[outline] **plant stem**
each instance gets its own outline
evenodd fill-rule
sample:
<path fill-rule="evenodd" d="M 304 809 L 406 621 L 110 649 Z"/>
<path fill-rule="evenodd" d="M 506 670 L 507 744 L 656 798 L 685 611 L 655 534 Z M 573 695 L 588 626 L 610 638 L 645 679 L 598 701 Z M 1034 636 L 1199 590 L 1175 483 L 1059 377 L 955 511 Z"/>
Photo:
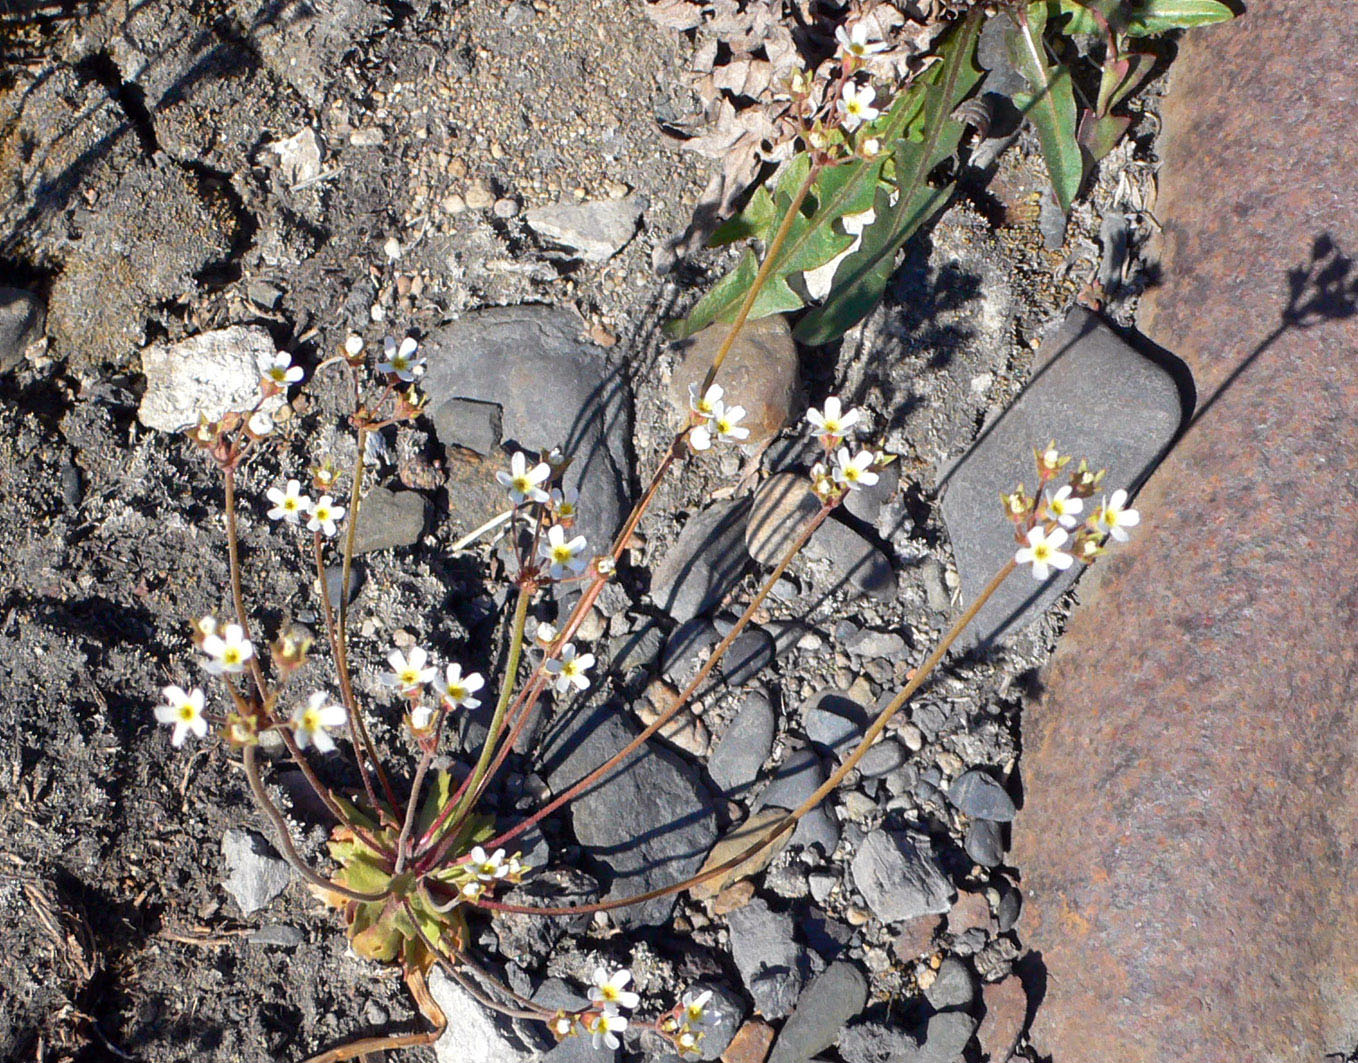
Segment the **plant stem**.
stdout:
<path fill-rule="evenodd" d="M 365 791 L 374 813 L 381 820 L 383 808 L 376 795 L 367 761 L 380 768 L 360 716 L 345 661 L 342 639 L 337 625 L 326 579 L 321 532 L 317 531 L 313 537 L 313 548 L 327 634 L 336 663 L 336 671 L 339 682 L 352 744 Z M 393 815 L 397 805 L 388 783 L 386 789 Z M 341 587 L 341 598 L 346 597 L 347 585 Z"/>
<path fill-rule="evenodd" d="M 230 582 L 236 618 L 246 639 L 250 640 L 250 627 L 243 597 L 235 493 L 235 466 L 228 465 L 224 469 L 224 501 L 228 546 Z M 262 704 L 267 703 L 268 697 L 267 686 L 258 654 L 250 656 L 250 668 Z"/>
<path fill-rule="evenodd" d="M 705 394 L 712 383 L 746 321 L 754 303 L 772 271 L 776 258 L 787 238 L 803 203 L 823 167 L 822 162 L 816 161 L 811 164 L 806 176 L 794 196 L 765 254 L 764 259 L 735 317 L 729 330 L 704 378 L 699 394 Z"/>
<path fill-rule="evenodd" d="M 547 916 L 588 913 L 620 908 L 679 892 L 730 871 L 764 849 L 785 832 L 793 828 L 800 819 L 828 796 L 857 764 L 897 712 L 921 686 L 986 602 L 1017 566 L 1012 558 L 1000 570 L 919 667 L 908 684 L 879 714 L 850 756 L 805 802 L 771 827 L 763 837 L 724 863 L 675 884 L 628 897 L 572 907 L 539 907 L 480 900 L 473 903 L 493 911 Z M 502 837 L 486 844 L 495 845 L 502 842 Z"/>
<path fill-rule="evenodd" d="M 503 726 L 506 712 L 512 695 L 514 683 L 522 652 L 528 607 L 532 592 L 530 584 L 525 582 L 520 585 L 511 628 L 510 643 L 503 680 L 488 734 L 464 795 L 457 803 L 451 818 L 455 829 L 461 823 L 481 781 L 485 778 L 494 753 L 495 745 Z"/>
<path fill-rule="evenodd" d="M 243 751 L 243 762 L 249 784 L 256 802 L 271 820 L 278 838 L 280 850 L 290 865 L 306 880 L 321 889 L 336 893 L 349 899 L 361 902 L 381 901 L 390 894 L 384 893 L 365 893 L 347 888 L 331 881 L 312 870 L 298 852 L 292 842 L 287 824 L 282 815 L 269 797 L 260 778 L 255 758 L 257 746 L 247 744 Z"/>
<path fill-rule="evenodd" d="M 717 644 L 708 660 L 670 706 L 619 752 L 525 820 L 485 844 L 486 848 L 493 849 L 516 837 L 610 772 L 640 747 L 673 717 L 692 696 L 719 662 L 726 651 L 748 624 L 754 614 L 805 543 L 831 512 L 833 505 L 823 505 L 790 546 L 726 636 Z"/>

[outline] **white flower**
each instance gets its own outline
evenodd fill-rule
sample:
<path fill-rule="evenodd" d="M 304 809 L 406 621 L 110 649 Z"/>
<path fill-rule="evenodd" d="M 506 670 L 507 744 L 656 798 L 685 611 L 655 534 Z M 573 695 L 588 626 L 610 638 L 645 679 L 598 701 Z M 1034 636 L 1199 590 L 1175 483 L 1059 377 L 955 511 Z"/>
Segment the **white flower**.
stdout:
<path fill-rule="evenodd" d="M 575 1019 L 571 1016 L 563 1014 L 555 1017 L 552 1022 L 552 1028 L 555 1035 L 558 1039 L 563 1039 L 571 1035 L 574 1029 Z"/>
<path fill-rule="evenodd" d="M 569 575 L 578 575 L 588 564 L 588 560 L 581 555 L 587 545 L 585 537 L 578 535 L 567 541 L 566 530 L 560 525 L 554 525 L 548 530 L 546 542 L 539 544 L 539 552 L 542 557 L 550 562 L 549 574 L 554 579 L 562 579 Z"/>
<path fill-rule="evenodd" d="M 1064 486 L 1046 499 L 1046 508 L 1048 513 L 1062 528 L 1071 529 L 1078 523 L 1077 515 L 1083 510 L 1083 499 L 1070 497 L 1073 489 L 1069 486 Z"/>
<path fill-rule="evenodd" d="M 845 56 L 861 59 L 884 50 L 889 46 L 884 42 L 869 42 L 868 37 L 868 27 L 864 22 L 860 21 L 855 23 L 851 30 L 842 25 L 836 29 L 836 39 Z"/>
<path fill-rule="evenodd" d="M 578 654 L 574 643 L 566 643 L 561 649 L 559 657 L 546 661 L 547 672 L 556 677 L 554 686 L 558 694 L 566 694 L 573 684 L 581 692 L 589 687 L 589 681 L 585 672 L 595 664 L 595 656 L 589 653 Z"/>
<path fill-rule="evenodd" d="M 365 344 L 363 339 L 360 335 L 351 333 L 344 342 L 343 348 L 346 355 L 350 358 L 355 358 L 360 355 L 364 348 Z"/>
<path fill-rule="evenodd" d="M 870 122 L 880 115 L 879 109 L 872 106 L 876 91 L 869 85 L 860 87 L 850 83 L 844 87 L 842 97 L 837 101 L 836 106 L 841 115 L 841 124 L 846 131 L 852 131 L 865 122 Z"/>
<path fill-rule="evenodd" d="M 864 140 L 860 146 L 860 154 L 865 158 L 870 159 L 874 159 L 882 153 L 882 145 L 880 140 L 874 137 Z"/>
<path fill-rule="evenodd" d="M 552 490 L 551 495 L 552 506 L 558 521 L 574 520 L 578 513 L 579 490 L 570 486 L 563 489 L 557 488 Z"/>
<path fill-rule="evenodd" d="M 835 481 L 824 463 L 818 462 L 811 467 L 810 476 L 814 493 L 823 500 L 827 499 L 835 492 Z"/>
<path fill-rule="evenodd" d="M 595 571 L 601 576 L 606 578 L 612 576 L 616 571 L 616 563 L 612 556 L 603 555 L 596 558 L 594 562 Z"/>
<path fill-rule="evenodd" d="M 604 1012 L 595 1016 L 590 1024 L 589 1029 L 592 1034 L 592 1043 L 595 1050 L 604 1047 L 611 1049 L 616 1049 L 620 1047 L 620 1041 L 615 1033 L 627 1029 L 628 1021 L 623 1015 Z"/>
<path fill-rule="evenodd" d="M 473 710 L 481 705 L 480 700 L 472 696 L 484 686 L 484 680 L 480 673 L 470 673 L 464 676 L 460 665 L 454 663 L 446 666 L 445 680 L 436 683 L 436 689 L 445 704 L 451 709 L 462 707 Z"/>
<path fill-rule="evenodd" d="M 1108 534 L 1116 541 L 1125 542 L 1130 538 L 1126 529 L 1139 524 L 1140 516 L 1137 510 L 1126 507 L 1128 496 L 1126 491 L 1119 489 L 1113 493 L 1111 497 L 1106 497 L 1094 516 L 1096 528 L 1101 532 Z"/>
<path fill-rule="evenodd" d="M 267 353 L 260 354 L 256 360 L 262 377 L 281 388 L 300 382 L 304 374 L 301 367 L 293 366 L 291 356 L 285 352 L 276 352 L 271 354 Z"/>
<path fill-rule="evenodd" d="M 1069 568 L 1073 561 L 1072 556 L 1058 549 L 1068 540 L 1067 532 L 1059 527 L 1049 533 L 1040 525 L 1029 530 L 1026 537 L 1027 546 L 1019 549 L 1015 555 L 1015 560 L 1019 565 L 1031 563 L 1034 578 L 1040 581 L 1049 577 L 1051 568 L 1062 570 Z"/>
<path fill-rule="evenodd" d="M 806 418 L 821 434 L 838 439 L 842 438 L 861 421 L 861 411 L 852 408 L 847 410 L 842 409 L 840 400 L 833 395 L 825 400 L 823 412 L 813 408 L 807 409 Z"/>
<path fill-rule="evenodd" d="M 322 495 L 308 510 L 309 517 L 307 528 L 313 531 L 321 531 L 328 537 L 334 536 L 337 530 L 336 523 L 344 517 L 346 511 L 344 507 L 335 505 L 331 495 Z"/>
<path fill-rule="evenodd" d="M 607 1012 L 615 1012 L 620 1008 L 635 1009 L 640 1001 L 638 993 L 624 989 L 632 979 L 631 971 L 622 967 L 610 975 L 601 965 L 593 971 L 593 984 L 589 992 L 591 1003 Z"/>
<path fill-rule="evenodd" d="M 683 1029 L 678 1034 L 675 1041 L 676 1047 L 681 1055 L 690 1054 L 696 1054 L 698 1051 L 698 1044 L 699 1038 L 691 1030 Z"/>
<path fill-rule="evenodd" d="M 247 420 L 246 427 L 249 434 L 256 438 L 262 438 L 267 436 L 273 431 L 274 425 L 273 417 L 268 411 L 261 409 L 254 412 Z"/>
<path fill-rule="evenodd" d="M 205 737 L 208 727 L 207 721 L 203 715 L 204 695 L 200 687 L 188 692 L 178 686 L 173 685 L 164 687 L 162 692 L 167 704 L 158 706 L 154 710 L 157 721 L 174 727 L 171 739 L 172 745 L 177 748 L 183 746 L 186 736 L 191 733 L 197 738 Z"/>
<path fill-rule="evenodd" d="M 335 749 L 335 743 L 326 729 L 343 725 L 347 719 L 346 709 L 332 702 L 325 691 L 315 691 L 310 695 L 306 705 L 297 707 L 291 718 L 295 738 L 298 746 L 304 750 L 311 744 L 322 754 L 330 752 Z"/>
<path fill-rule="evenodd" d="M 311 503 L 308 496 L 300 494 L 300 482 L 295 479 L 289 479 L 285 491 L 273 486 L 267 490 L 266 496 L 275 506 L 266 513 L 270 520 L 284 520 L 295 525 L 299 524 L 301 515 L 309 510 Z"/>
<path fill-rule="evenodd" d="M 470 850 L 467 868 L 480 882 L 492 882 L 506 876 L 512 868 L 505 862 L 505 850 L 501 848 L 488 856 L 483 847 L 477 846 Z"/>
<path fill-rule="evenodd" d="M 392 650 L 387 659 L 393 672 L 379 674 L 378 681 L 383 686 L 397 688 L 401 694 L 412 694 L 436 678 L 437 668 L 426 666 L 428 658 L 426 651 L 420 646 L 413 646 L 407 654 L 398 649 Z"/>
<path fill-rule="evenodd" d="M 747 439 L 751 430 L 737 423 L 746 416 L 746 410 L 738 405 L 729 407 L 718 401 L 708 421 L 693 428 L 690 434 L 690 442 L 695 450 L 702 451 L 709 449 L 714 441 L 721 442 L 738 442 Z"/>
<path fill-rule="evenodd" d="M 415 731 L 422 734 L 428 732 L 434 720 L 434 709 L 422 703 L 412 707 L 409 716 L 410 727 Z"/>
<path fill-rule="evenodd" d="M 527 455 L 518 450 L 511 458 L 511 469 L 509 473 L 501 471 L 496 473 L 497 481 L 509 490 L 512 501 L 517 505 L 527 502 L 546 503 L 549 499 L 547 492 L 543 491 L 539 485 L 548 480 L 551 474 L 550 467 L 545 463 L 540 462 L 530 469 L 527 464 Z"/>
<path fill-rule="evenodd" d="M 725 392 L 719 384 L 713 384 L 699 396 L 699 383 L 690 383 L 688 387 L 691 411 L 705 421 L 710 420 L 717 406 L 721 404 Z"/>
<path fill-rule="evenodd" d="M 713 994 L 711 990 L 704 990 L 700 992 L 689 989 L 682 998 L 683 1014 L 684 1022 L 691 1027 L 701 1027 L 715 1021 L 718 1016 L 715 1009 L 709 1011 L 706 1007 Z"/>
<path fill-rule="evenodd" d="M 213 675 L 240 673 L 244 670 L 246 663 L 254 654 L 253 646 L 244 636 L 244 631 L 239 624 L 229 624 L 224 627 L 223 635 L 209 634 L 203 640 L 202 649 L 209 659 L 203 666 Z"/>
<path fill-rule="evenodd" d="M 878 474 L 869 470 L 875 459 L 871 451 L 863 451 L 852 457 L 847 447 L 840 447 L 836 453 L 835 458 L 836 463 L 833 472 L 834 481 L 852 490 L 873 486 L 878 482 Z"/>
<path fill-rule="evenodd" d="M 411 383 L 424 373 L 425 358 L 415 356 L 419 343 L 412 337 L 408 336 L 398 344 L 394 337 L 385 337 L 384 342 L 384 360 L 378 362 L 378 371 L 395 374 L 402 382 Z"/>
<path fill-rule="evenodd" d="M 550 623 L 544 621 L 539 623 L 535 631 L 534 638 L 539 644 L 545 647 L 551 645 L 555 640 L 557 636 L 557 632 L 554 626 Z"/>

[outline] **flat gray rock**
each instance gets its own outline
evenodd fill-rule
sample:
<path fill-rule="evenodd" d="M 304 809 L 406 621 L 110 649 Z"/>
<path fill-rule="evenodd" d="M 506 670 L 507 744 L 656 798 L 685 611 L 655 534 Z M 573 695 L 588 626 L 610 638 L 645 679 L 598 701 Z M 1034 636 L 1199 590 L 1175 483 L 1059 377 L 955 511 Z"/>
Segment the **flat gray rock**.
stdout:
<path fill-rule="evenodd" d="M 607 261 L 632 239 L 646 205 L 645 200 L 639 197 L 629 197 L 625 199 L 581 202 L 567 201 L 531 209 L 524 215 L 528 226 L 540 236 L 577 254 L 583 261 L 599 263 Z"/>
<path fill-rule="evenodd" d="M 421 352 L 429 359 L 420 386 L 436 414 L 447 400 L 455 398 L 498 405 L 501 416 L 500 429 L 504 448 L 535 452 L 559 446 L 573 460 L 563 480 L 580 491 L 579 531 L 587 537 L 591 551 L 604 551 L 630 506 L 631 395 L 622 370 L 611 363 L 605 350 L 583 338 L 583 324 L 577 315 L 554 307 L 528 305 L 482 309 L 435 329 L 421 341 Z M 455 415 L 434 421 L 444 444 L 470 446 Z"/>
<path fill-rule="evenodd" d="M 364 554 L 382 549 L 412 545 L 418 540 L 425 526 L 425 502 L 423 496 L 413 491 L 393 491 L 383 487 L 375 487 L 361 500 L 354 549 L 356 554 Z"/>
<path fill-rule="evenodd" d="M 784 1026 L 769 1057 L 768 1063 L 803 1063 L 835 1043 L 845 1025 L 862 1011 L 867 1001 L 868 981 L 856 965 L 842 961 L 833 964 L 807 986 L 798 999 L 795 1010 Z"/>
<path fill-rule="evenodd" d="M 975 819 L 989 820 L 999 823 L 1012 822 L 1017 812 L 1014 803 L 1002 785 L 983 770 L 971 769 L 960 776 L 948 789 L 949 800 L 958 810 Z"/>
<path fill-rule="evenodd" d="M 854 883 L 873 912 L 884 922 L 891 923 L 931 914 L 943 914 L 950 910 L 955 891 L 934 862 L 927 837 L 910 833 L 875 830 L 864 839 L 852 861 L 851 868 Z"/>
<path fill-rule="evenodd" d="M 845 581 L 859 591 L 878 600 L 891 601 L 895 599 L 898 585 L 896 576 L 889 559 L 880 548 L 849 526 L 836 520 L 832 515 L 813 533 L 804 550 L 809 558 L 830 560 L 835 572 L 836 586 Z"/>
<path fill-rule="evenodd" d="M 755 1004 L 756 1011 L 766 1018 L 775 1019 L 787 1015 L 797 1002 L 804 980 L 807 960 L 805 949 L 795 941 L 795 928 L 791 915 L 774 913 L 763 900 L 755 899 L 748 904 L 729 912 L 727 916 L 732 956 L 743 981 Z"/>
<path fill-rule="evenodd" d="M 805 701 L 799 711 L 804 729 L 812 744 L 837 758 L 843 758 L 856 746 L 869 724 L 867 709 L 840 691 L 825 689 L 814 694 Z"/>
<path fill-rule="evenodd" d="M 761 767 L 770 755 L 776 728 L 776 716 L 768 698 L 761 690 L 753 690 L 744 696 L 741 707 L 726 729 L 707 762 L 708 772 L 713 780 L 729 797 L 740 799 L 754 782 Z"/>
<path fill-rule="evenodd" d="M 749 500 L 743 499 L 715 503 L 689 519 L 684 525 L 677 540 L 655 567 L 652 574 L 651 597 L 656 605 L 682 624 L 714 609 L 734 588 L 749 562 L 744 537 Z"/>
<path fill-rule="evenodd" d="M 291 869 L 262 836 L 253 831 L 230 829 L 223 834 L 221 849 L 230 873 L 224 883 L 226 890 L 235 900 L 243 915 L 248 916 L 268 905 L 288 886 L 292 875 Z"/>
<path fill-rule="evenodd" d="M 1004 517 L 999 498 L 1022 482 L 1031 490 L 1035 480 L 1033 450 L 1054 439 L 1062 453 L 1086 458 L 1093 468 L 1107 467 L 1106 490 L 1135 487 L 1152 471 L 1179 429 L 1184 415 L 1177 386 L 1167 371 L 1127 345 L 1094 315 L 1078 307 L 1044 346 L 1032 378 L 1013 404 L 987 425 L 974 446 L 940 473 L 941 513 L 947 527 L 961 584 L 963 607 L 971 603 L 1016 550 L 1012 526 Z M 956 644 L 959 649 L 994 646 L 1041 615 L 1070 587 L 1083 567 L 1076 563 L 1069 570 L 1041 584 L 1024 572 L 1015 573 L 995 593 Z"/>
<path fill-rule="evenodd" d="M 615 899 L 673 884 L 697 872 L 718 837 L 715 815 L 706 789 L 689 763 L 656 743 L 647 743 L 604 779 L 575 798 L 569 805 L 574 833 L 590 859 L 590 868 L 606 885 L 605 899 Z M 547 779 L 553 792 L 560 793 L 621 750 L 640 730 L 614 703 L 571 706 L 549 724 L 539 770 Z M 674 908 L 673 894 L 613 911 L 612 918 L 623 929 L 665 924 Z"/>
<path fill-rule="evenodd" d="M 814 794 L 828 776 L 816 753 L 809 748 L 792 751 L 775 771 L 769 783 L 759 796 L 752 810 L 756 812 L 766 807 L 781 808 L 792 812 Z M 822 803 L 808 812 L 798 823 L 789 841 L 792 846 L 808 847 L 818 844 L 826 855 L 832 854 L 838 844 L 839 834 L 837 823 Z"/>

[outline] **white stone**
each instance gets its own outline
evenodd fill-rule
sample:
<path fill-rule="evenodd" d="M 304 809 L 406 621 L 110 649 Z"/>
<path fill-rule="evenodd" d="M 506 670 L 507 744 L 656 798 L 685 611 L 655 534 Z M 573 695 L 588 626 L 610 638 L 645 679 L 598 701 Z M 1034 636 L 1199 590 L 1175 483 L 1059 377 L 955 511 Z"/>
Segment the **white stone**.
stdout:
<path fill-rule="evenodd" d="M 235 326 L 198 335 L 171 345 L 155 344 L 141 351 L 142 369 L 148 383 L 137 416 L 145 426 L 169 432 L 180 432 L 197 424 L 201 415 L 214 422 L 230 411 L 250 411 L 258 399 L 261 376 L 258 359 L 261 355 L 277 353 L 268 331 L 257 327 Z M 284 403 L 281 393 L 264 402 L 263 409 L 271 414 Z"/>
<path fill-rule="evenodd" d="M 529 210 L 526 216 L 527 223 L 536 233 L 575 252 L 585 261 L 597 263 L 607 261 L 632 239 L 646 204 L 639 196 L 626 199 L 577 203 L 562 202 Z"/>
<path fill-rule="evenodd" d="M 431 996 L 447 1018 L 447 1027 L 433 1046 L 438 1063 L 525 1063 L 534 1057 L 501 1029 L 492 1012 L 478 1002 L 441 969 L 436 968 L 429 974 L 428 985 Z"/>
<path fill-rule="evenodd" d="M 281 174 L 286 184 L 292 187 L 314 180 L 321 174 L 324 148 L 315 131 L 308 127 L 290 137 L 269 144 L 267 149 L 278 155 Z"/>

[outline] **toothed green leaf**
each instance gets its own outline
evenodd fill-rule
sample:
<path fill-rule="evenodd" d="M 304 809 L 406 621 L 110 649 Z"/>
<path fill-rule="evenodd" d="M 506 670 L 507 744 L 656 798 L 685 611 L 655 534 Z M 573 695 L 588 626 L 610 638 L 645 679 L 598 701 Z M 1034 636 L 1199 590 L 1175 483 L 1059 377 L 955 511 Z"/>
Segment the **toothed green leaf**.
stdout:
<path fill-rule="evenodd" d="M 951 183 L 934 188 L 927 183 L 930 172 L 956 151 L 965 129 L 964 123 L 951 115 L 982 77 L 973 60 L 980 23 L 977 17 L 970 17 L 943 48 L 943 58 L 924 83 L 918 127 L 924 131 L 920 139 L 901 139 L 893 145 L 893 161 L 899 191 L 893 206 L 889 189 L 878 192 L 874 207 L 877 217 L 863 232 L 861 245 L 839 265 L 824 304 L 804 317 L 793 334 L 807 344 L 830 343 L 869 314 L 881 299 L 894 268 L 897 254 L 906 241 L 947 203 L 954 189 Z"/>

